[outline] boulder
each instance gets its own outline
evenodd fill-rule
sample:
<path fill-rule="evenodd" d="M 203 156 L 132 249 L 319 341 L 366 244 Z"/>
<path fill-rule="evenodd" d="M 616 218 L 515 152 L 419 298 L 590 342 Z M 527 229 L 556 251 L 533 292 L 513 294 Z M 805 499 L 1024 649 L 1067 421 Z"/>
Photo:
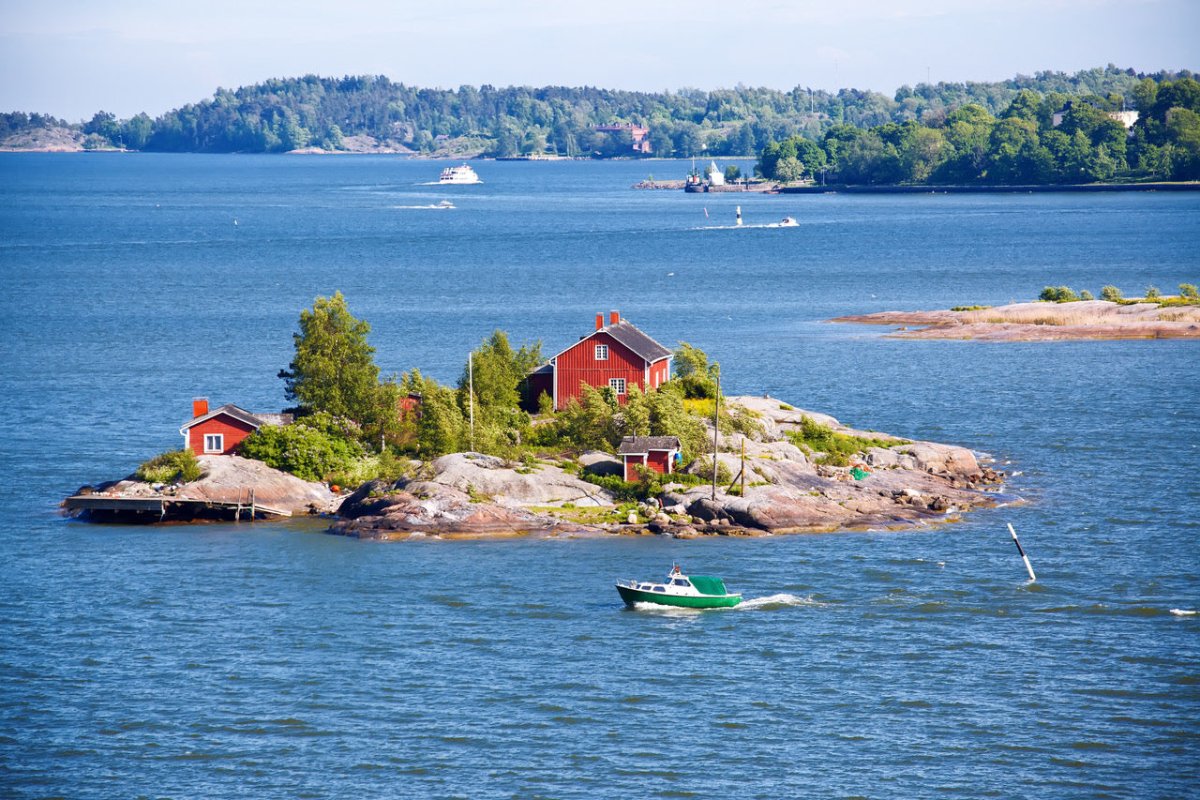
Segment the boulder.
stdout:
<path fill-rule="evenodd" d="M 514 507 L 537 505 L 561 505 L 568 502 L 578 505 L 608 506 L 613 504 L 613 498 L 607 491 L 567 473 L 557 466 L 540 464 L 528 471 L 518 463 L 513 465 L 497 457 L 474 453 L 456 453 L 440 457 L 432 463 L 432 475 L 427 478 L 429 482 L 451 487 L 478 498 L 489 499 L 499 504 Z"/>
<path fill-rule="evenodd" d="M 579 463 L 583 466 L 584 470 L 592 474 L 602 476 L 612 475 L 623 476 L 624 472 L 624 466 L 622 460 L 608 453 L 600 451 L 586 451 L 578 457 Z"/>

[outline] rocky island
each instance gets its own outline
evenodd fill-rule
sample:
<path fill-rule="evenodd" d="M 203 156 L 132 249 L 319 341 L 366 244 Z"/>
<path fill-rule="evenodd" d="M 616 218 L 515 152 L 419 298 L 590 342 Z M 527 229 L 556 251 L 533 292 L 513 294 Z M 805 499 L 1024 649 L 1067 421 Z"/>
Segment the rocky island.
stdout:
<path fill-rule="evenodd" d="M 1043 341 L 1097 339 L 1162 339 L 1200 338 L 1200 305 L 1167 306 L 1152 302 L 1119 303 L 1102 300 L 1082 300 L 1065 304 L 1041 302 L 1018 303 L 996 307 L 927 311 L 893 311 L 839 317 L 830 321 L 903 327 L 887 335 L 901 338 L 924 339 L 973 339 L 991 341 Z"/>
<path fill-rule="evenodd" d="M 619 534 L 747 535 L 902 527 L 953 518 L 958 512 L 1013 500 L 999 493 L 1002 475 L 981 464 L 969 449 L 852 428 L 825 414 L 801 410 L 771 397 L 727 397 L 720 391 L 719 366 L 685 341 L 672 352 L 615 311 L 595 315 L 593 330 L 547 361 L 539 343 L 514 350 L 503 331 L 496 331 L 472 353 L 456 389 L 415 371 L 381 382 L 366 337 L 369 325 L 352 317 L 340 292 L 302 312 L 295 359 L 283 373 L 285 395 L 302 403 L 284 412 L 251 412 L 229 403 L 213 407 L 205 397 L 193 398 L 191 419 L 183 422 L 184 447 L 146 460 L 130 478 L 82 488 L 62 503 L 67 512 L 89 520 L 153 522 L 333 515 L 332 534 L 371 539 L 442 538 Z"/>

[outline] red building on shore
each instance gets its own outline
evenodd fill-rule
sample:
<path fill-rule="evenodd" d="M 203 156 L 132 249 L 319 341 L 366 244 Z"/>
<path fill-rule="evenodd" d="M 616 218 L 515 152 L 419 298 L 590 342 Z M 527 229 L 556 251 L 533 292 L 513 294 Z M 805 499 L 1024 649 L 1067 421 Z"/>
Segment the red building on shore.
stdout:
<path fill-rule="evenodd" d="M 638 481 L 638 467 L 662 474 L 672 474 L 681 452 L 681 444 L 679 438 L 674 436 L 626 436 L 620 443 L 618 453 L 623 463 L 623 479 L 628 482 Z"/>
<path fill-rule="evenodd" d="M 252 414 L 232 404 L 226 404 L 210 412 L 208 398 L 194 398 L 193 403 L 193 418 L 180 428 L 180 433 L 184 438 L 184 448 L 189 448 L 198 455 L 228 455 L 249 435 L 264 425 L 285 425 L 293 422 L 293 415 L 276 413 Z"/>
<path fill-rule="evenodd" d="M 528 381 L 528 404 L 536 410 L 541 393 L 549 394 L 555 411 L 563 409 L 571 398 L 580 398 L 584 386 L 611 387 L 620 402 L 624 403 L 630 386 L 637 386 L 645 392 L 654 390 L 669 380 L 672 352 L 627 321 L 620 318 L 619 312 L 611 311 L 606 326 L 603 314 L 596 314 L 594 331 L 551 358 L 547 364 L 530 374 Z"/>

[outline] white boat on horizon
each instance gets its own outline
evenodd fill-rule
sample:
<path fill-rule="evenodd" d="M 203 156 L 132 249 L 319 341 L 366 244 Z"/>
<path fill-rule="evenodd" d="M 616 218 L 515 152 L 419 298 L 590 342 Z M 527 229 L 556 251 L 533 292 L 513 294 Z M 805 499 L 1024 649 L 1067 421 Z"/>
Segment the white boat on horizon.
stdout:
<path fill-rule="evenodd" d="M 442 184 L 465 185 L 482 183 L 475 171 L 468 165 L 464 163 L 460 166 L 448 167 L 441 172 L 438 183 Z"/>

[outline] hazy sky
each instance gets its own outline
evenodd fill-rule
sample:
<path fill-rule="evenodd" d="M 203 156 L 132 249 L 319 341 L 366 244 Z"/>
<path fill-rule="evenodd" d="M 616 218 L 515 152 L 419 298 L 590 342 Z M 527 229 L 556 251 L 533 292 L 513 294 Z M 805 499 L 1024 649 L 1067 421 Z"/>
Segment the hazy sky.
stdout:
<path fill-rule="evenodd" d="M 1200 67 L 1200 3 L 1195 0 L 751 0 L 648 0 L 598 3 L 464 0 L 291 0 L 285 3 L 221 0 L 177 3 L 149 0 L 0 0 L 0 110 L 37 111 L 76 121 L 103 109 L 125 118 L 143 110 L 153 115 L 211 96 L 216 87 L 234 88 L 272 78 L 304 75 L 382 74 L 411 85 L 450 88 L 465 84 L 585 85 L 641 90 L 732 87 L 739 83 L 785 89 L 800 85 L 828 89 L 854 87 L 892 93 L 898 86 L 925 81 L 997 80 L 1045 69 L 1069 71 L 1111 64 L 1147 71 Z"/>

